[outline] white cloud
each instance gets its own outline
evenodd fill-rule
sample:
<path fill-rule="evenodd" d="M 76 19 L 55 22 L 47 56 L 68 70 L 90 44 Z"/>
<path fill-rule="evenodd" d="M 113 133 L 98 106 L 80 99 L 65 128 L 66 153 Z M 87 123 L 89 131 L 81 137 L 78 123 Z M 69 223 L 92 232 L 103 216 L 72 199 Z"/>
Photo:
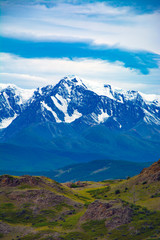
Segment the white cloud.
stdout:
<path fill-rule="evenodd" d="M 160 69 L 152 69 L 149 75 L 138 74 L 138 72 L 125 68 L 122 63 L 118 62 L 114 63 L 110 63 L 106 61 L 89 59 L 74 59 L 73 61 L 66 58 L 66 59 L 39 58 L 30 59 L 26 58 L 22 58 L 18 56 L 5 53 L 2 53 L 0 57 L 0 63 L 1 61 L 0 70 L 1 74 L 0 75 L 1 83 L 12 83 L 17 85 L 23 88 L 32 88 L 44 86 L 48 84 L 55 84 L 64 76 L 73 74 L 77 75 L 83 79 L 85 83 L 98 91 L 98 88 L 105 84 L 111 84 L 117 87 L 128 89 L 132 89 L 139 90 L 146 93 L 153 93 L 160 94 L 159 81 Z"/>
<path fill-rule="evenodd" d="M 91 3 L 89 4 L 78 5 L 66 4 L 58 4 L 51 8 L 48 8 L 43 5 L 22 6 L 18 5 L 7 6 L 7 11 L 2 11 L 3 15 L 1 18 L 1 34 L 5 36 L 22 39 L 43 41 L 41 40 L 53 41 L 57 40 L 62 41 L 91 41 L 95 44 L 103 44 L 125 48 L 151 51 L 156 53 L 160 53 L 158 32 L 159 32 L 160 13 L 156 12 L 148 14 L 138 14 L 132 11 L 132 9 L 127 7 L 113 7 L 109 6 L 104 3 Z"/>

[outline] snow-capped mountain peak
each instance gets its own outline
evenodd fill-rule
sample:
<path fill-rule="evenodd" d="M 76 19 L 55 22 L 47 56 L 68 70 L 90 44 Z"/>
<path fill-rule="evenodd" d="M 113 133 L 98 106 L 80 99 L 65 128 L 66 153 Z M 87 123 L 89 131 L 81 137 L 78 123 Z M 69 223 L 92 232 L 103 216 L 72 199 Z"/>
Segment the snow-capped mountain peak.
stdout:
<path fill-rule="evenodd" d="M 29 124 L 31 120 L 33 123 L 37 118 L 37 121 L 50 121 L 57 124 L 62 123 L 73 123 L 73 122 L 90 125 L 94 125 L 103 124 L 110 128 L 122 129 L 128 129 L 136 125 L 140 120 L 148 124 L 153 124 L 160 125 L 160 96 L 144 94 L 140 92 L 132 90 L 127 91 L 113 87 L 108 84 L 105 85 L 103 91 L 102 89 L 103 94 L 98 94 L 85 85 L 79 77 L 73 75 L 69 75 L 60 80 L 56 85 L 49 85 L 45 87 L 39 88 L 36 90 L 23 90 L 13 85 L 1 86 L 0 95 L 0 128 L 4 128 L 10 125 L 14 119 L 15 122 L 18 115 L 23 118 L 23 122 L 26 117 L 26 123 Z"/>
<path fill-rule="evenodd" d="M 13 84 L 0 84 L 0 94 L 3 94 L 5 92 L 9 97 L 9 94 L 13 93 L 11 94 L 16 95 L 14 96 L 20 99 L 20 100 L 19 104 L 23 104 L 24 103 L 32 97 L 35 90 L 36 89 L 23 89 Z"/>
<path fill-rule="evenodd" d="M 65 77 L 61 80 L 65 80 L 67 83 L 71 82 L 73 84 L 79 86 L 77 85 L 81 86 L 86 87 L 83 82 L 82 79 L 81 80 L 78 76 L 74 75 L 69 75 Z"/>
<path fill-rule="evenodd" d="M 5 89 L 8 88 L 17 88 L 16 85 L 8 83 L 9 84 L 6 84 L 0 83 L 0 91 Z"/>
<path fill-rule="evenodd" d="M 160 106 L 160 95 L 152 94 L 145 94 L 139 91 L 131 90 L 122 90 L 124 89 L 114 87 L 108 84 L 105 84 L 104 87 L 103 95 L 104 95 L 112 99 L 116 100 L 120 102 L 122 102 L 122 99 L 128 101 L 136 100 L 140 99 L 146 103 L 147 104 L 153 104 L 153 103 Z"/>
<path fill-rule="evenodd" d="M 22 111 L 27 101 L 33 96 L 34 90 L 32 89 L 24 89 L 20 88 L 13 84 L 0 84 L 0 129 L 8 127 L 12 122 Z"/>
<path fill-rule="evenodd" d="M 60 80 L 60 81 L 57 85 L 61 87 L 66 89 L 68 93 L 69 94 L 70 94 L 72 89 L 78 86 L 78 87 L 82 87 L 86 89 L 88 88 L 86 86 L 80 78 L 74 75 L 70 75 L 68 76 L 67 76 Z"/>
<path fill-rule="evenodd" d="M 153 104 L 153 103 L 157 105 L 158 106 L 160 106 L 160 95 L 152 94 L 145 94 L 141 92 L 138 93 L 142 96 L 142 97 L 144 101 L 148 104 Z"/>

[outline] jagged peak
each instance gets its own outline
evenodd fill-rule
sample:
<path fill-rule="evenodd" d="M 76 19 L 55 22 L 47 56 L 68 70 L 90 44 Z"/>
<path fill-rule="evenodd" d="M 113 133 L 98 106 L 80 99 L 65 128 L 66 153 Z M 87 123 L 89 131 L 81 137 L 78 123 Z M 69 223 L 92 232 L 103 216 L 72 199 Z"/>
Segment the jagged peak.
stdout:
<path fill-rule="evenodd" d="M 18 87 L 16 85 L 8 83 L 9 84 L 6 84 L 0 83 L 0 91 L 4 90 L 8 88 L 13 89 L 17 89 Z"/>
<path fill-rule="evenodd" d="M 15 96 L 19 96 L 21 100 L 19 103 L 21 104 L 25 102 L 31 98 L 32 97 L 35 90 L 36 89 L 23 89 L 13 84 L 1 84 L 0 82 L 0 91 L 3 95 L 4 91 L 7 95 L 9 93 L 7 92 L 12 92 Z"/>
<path fill-rule="evenodd" d="M 139 93 L 146 103 L 151 104 L 149 103 L 154 103 L 159 106 L 160 106 L 160 95 L 152 94 L 145 94 L 139 91 Z"/>
<path fill-rule="evenodd" d="M 71 83 L 71 85 L 82 86 L 86 88 L 87 88 L 85 84 L 83 83 L 82 79 L 75 75 L 68 75 L 66 76 L 59 81 L 62 83 L 66 83 L 70 85 Z"/>

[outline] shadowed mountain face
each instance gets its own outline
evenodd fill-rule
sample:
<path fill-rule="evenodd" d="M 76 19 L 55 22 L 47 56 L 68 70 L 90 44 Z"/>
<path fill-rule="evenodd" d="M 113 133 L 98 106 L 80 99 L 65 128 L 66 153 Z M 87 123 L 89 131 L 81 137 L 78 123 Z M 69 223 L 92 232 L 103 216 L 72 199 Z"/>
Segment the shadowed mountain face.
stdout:
<path fill-rule="evenodd" d="M 10 117 L 13 117 L 15 112 L 19 116 L 14 123 L 15 127 L 19 122 L 23 123 L 22 127 L 29 125 L 32 123 L 50 121 L 56 123 L 74 123 L 85 124 L 89 126 L 97 125 L 104 123 L 108 128 L 115 129 L 129 129 L 135 126 L 140 120 L 151 124 L 160 125 L 160 96 L 143 94 L 136 91 L 124 91 L 121 89 L 117 89 L 113 88 L 109 85 L 105 85 L 103 90 L 102 88 L 103 95 L 98 95 L 93 91 L 89 90 L 79 78 L 74 76 L 75 77 L 66 77 L 63 79 L 55 86 L 50 85 L 36 90 L 24 90 L 17 88 L 14 85 L 4 86 L 0 93 L 1 101 L 1 128 L 5 128 L 4 120 Z"/>
<path fill-rule="evenodd" d="M 46 171 L 37 171 L 33 172 L 29 171 L 18 171 L 0 170 L 0 174 L 6 174 L 6 173 L 18 176 L 29 174 L 31 174 L 35 176 L 46 176 L 59 182 L 66 182 L 73 181 L 71 182 L 82 181 L 100 181 L 108 179 L 125 179 L 129 177 L 133 176 L 139 173 L 145 167 L 149 166 L 151 164 L 147 162 L 138 163 L 136 162 L 119 161 L 107 160 L 98 160 L 96 161 L 91 161 L 91 162 L 75 164 L 66 166 L 67 167 L 60 168 L 56 170 Z"/>
<path fill-rule="evenodd" d="M 0 92 L 0 105 L 1 109 L 0 122 L 0 137 L 1 169 L 22 170 L 32 170 L 53 169 L 65 166 L 69 164 L 102 159 L 128 160 L 135 161 L 155 161 L 159 156 L 160 134 L 160 105 L 159 96 L 147 95 L 134 91 L 125 91 L 113 88 L 109 85 L 105 85 L 103 91 L 103 95 L 99 95 L 87 88 L 79 77 L 66 77 L 54 86 L 50 85 L 33 91 L 24 90 L 11 86 L 4 87 Z"/>

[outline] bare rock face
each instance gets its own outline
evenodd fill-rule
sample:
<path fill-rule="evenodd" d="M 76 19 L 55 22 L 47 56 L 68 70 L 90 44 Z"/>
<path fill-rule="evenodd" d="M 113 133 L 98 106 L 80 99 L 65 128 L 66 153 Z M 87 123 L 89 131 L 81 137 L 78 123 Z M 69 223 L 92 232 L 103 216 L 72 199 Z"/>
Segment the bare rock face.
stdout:
<path fill-rule="evenodd" d="M 160 183 L 160 160 L 157 162 L 153 163 L 150 167 L 146 168 L 144 168 L 138 176 L 137 179 L 138 182 L 142 182 L 146 181 L 148 183 L 156 182 L 159 181 Z"/>
<path fill-rule="evenodd" d="M 88 185 L 88 183 L 79 181 L 78 181 L 74 183 L 72 182 L 68 182 L 63 185 L 65 185 L 70 188 L 80 187 L 84 187 Z"/>
<path fill-rule="evenodd" d="M 101 220 L 105 220 L 105 224 L 107 228 L 112 229 L 116 228 L 124 224 L 130 223 L 132 215 L 132 210 L 128 205 L 124 205 L 122 201 L 123 200 L 118 199 L 116 200 L 114 200 L 107 202 L 97 200 L 92 203 L 89 205 L 87 210 L 80 220 L 82 221 Z"/>
<path fill-rule="evenodd" d="M 6 234 L 10 233 L 13 229 L 13 227 L 6 223 L 4 223 L 0 221 L 0 233 L 2 234 Z"/>
<path fill-rule="evenodd" d="M 112 212 L 112 214 L 111 218 L 106 220 L 105 222 L 105 226 L 110 229 L 113 229 L 118 227 L 124 224 L 126 224 L 130 222 L 132 218 L 132 212 L 133 212 L 131 208 L 125 206 L 125 207 L 114 209 Z"/>

